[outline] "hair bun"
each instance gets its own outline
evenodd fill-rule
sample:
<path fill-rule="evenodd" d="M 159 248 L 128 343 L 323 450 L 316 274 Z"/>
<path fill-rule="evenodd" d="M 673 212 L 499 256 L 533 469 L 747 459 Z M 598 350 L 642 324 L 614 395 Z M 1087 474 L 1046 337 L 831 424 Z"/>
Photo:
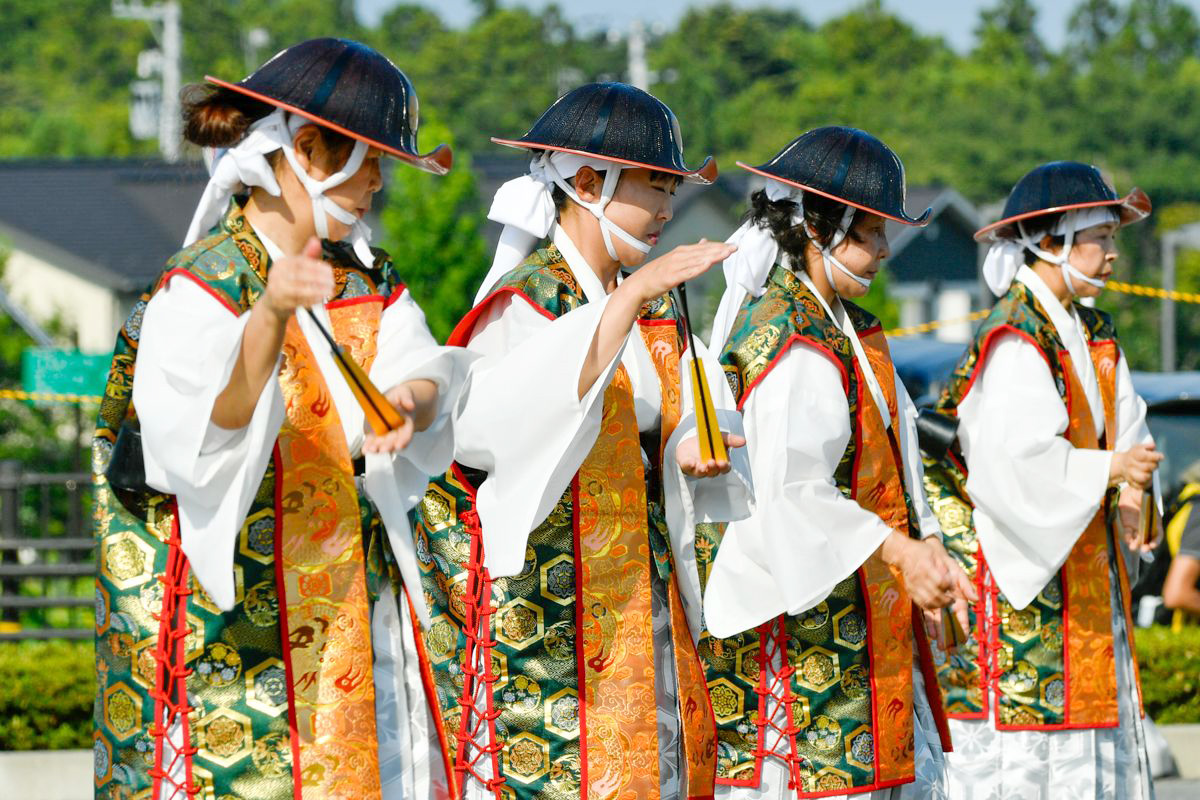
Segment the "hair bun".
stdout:
<path fill-rule="evenodd" d="M 182 99 L 183 103 L 184 139 L 201 147 L 230 147 L 240 141 L 253 123 L 270 112 L 271 106 L 239 93 L 220 88 L 214 88 L 204 85 L 195 84 L 185 88 Z"/>

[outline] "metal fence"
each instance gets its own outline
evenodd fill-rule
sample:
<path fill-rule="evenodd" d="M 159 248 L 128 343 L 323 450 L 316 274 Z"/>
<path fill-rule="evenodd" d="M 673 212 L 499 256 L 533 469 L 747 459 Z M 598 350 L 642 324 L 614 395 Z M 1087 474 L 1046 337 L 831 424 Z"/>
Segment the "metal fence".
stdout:
<path fill-rule="evenodd" d="M 29 473 L 21 462 L 0 460 L 0 640 L 41 639 L 87 639 L 93 635 L 92 620 L 94 562 L 90 512 L 92 492 L 88 473 Z"/>

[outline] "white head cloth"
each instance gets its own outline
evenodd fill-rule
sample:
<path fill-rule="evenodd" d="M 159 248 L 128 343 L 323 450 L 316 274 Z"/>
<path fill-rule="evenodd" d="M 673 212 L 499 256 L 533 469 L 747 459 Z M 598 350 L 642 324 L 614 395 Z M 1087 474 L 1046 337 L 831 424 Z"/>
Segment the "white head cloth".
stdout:
<path fill-rule="evenodd" d="M 557 151 L 546 151 L 531 160 L 528 174 L 506 182 L 497 190 L 487 217 L 504 225 L 491 268 L 478 290 L 474 301 L 476 305 L 485 298 L 500 279 L 524 260 L 538 243 L 550 234 L 557 216 L 553 198 L 553 188 L 556 184 L 572 200 L 592 213 L 599 221 L 603 238 L 610 258 L 617 261 L 617 254 L 610 234 L 615 234 L 628 244 L 646 254 L 652 247 L 620 228 L 605 216 L 604 210 L 616 191 L 622 165 L 598 158 Z M 600 198 L 595 204 L 583 201 L 568 182 L 584 165 L 605 174 Z"/>
<path fill-rule="evenodd" d="M 1020 266 L 1024 264 L 1024 253 L 1027 249 L 1043 261 L 1061 266 L 1067 289 L 1076 295 L 1074 278 L 1102 289 L 1105 282 L 1084 275 L 1069 262 L 1069 255 L 1077 232 L 1094 226 L 1119 222 L 1119 215 L 1111 205 L 1074 210 L 1064 213 L 1051 231 L 1051 235 L 1064 237 L 1064 243 L 1060 253 L 1056 254 L 1045 250 L 1026 232 L 1023 222 L 1017 222 L 1018 239 L 998 239 L 990 248 L 984 262 L 983 273 L 985 281 L 994 295 L 1001 296 L 1008 291 Z"/>
<path fill-rule="evenodd" d="M 726 341 L 742 302 L 747 295 L 757 298 L 763 294 L 767 277 L 778 259 L 778 243 L 768 229 L 754 224 L 753 220 L 747 220 L 726 242 L 737 245 L 738 250 L 723 263 L 726 288 L 714 318 L 710 342 L 713 352 L 719 352 Z M 856 208 L 847 205 L 840 225 L 826 246 L 821 246 L 810 227 L 807 232 L 821 254 L 829 283 L 833 287 L 832 266 L 836 267 L 864 286 L 869 286 L 871 282 L 849 271 L 831 252 L 845 237 Z M 764 190 L 769 201 L 790 200 L 798 205 L 792 219 L 794 225 L 805 224 L 801 190 L 773 179 L 767 179 Z"/>
<path fill-rule="evenodd" d="M 313 124 L 305 118 L 278 109 L 252 124 L 244 138 L 231 148 L 217 151 L 210 165 L 210 178 L 195 212 L 183 244 L 187 246 L 204 236 L 220 219 L 234 194 L 256 186 L 261 187 L 274 197 L 282 193 L 266 155 L 281 149 L 297 177 L 311 198 L 316 232 L 321 239 L 328 238 L 328 225 L 326 214 L 351 227 L 350 237 L 355 253 L 365 266 L 370 266 L 374 260 L 369 248 L 371 230 L 358 217 L 325 196 L 324 192 L 345 182 L 359 170 L 369 147 L 358 139 L 345 165 L 338 171 L 321 182 L 314 179 L 299 165 L 292 143 L 295 135 L 304 125 Z"/>

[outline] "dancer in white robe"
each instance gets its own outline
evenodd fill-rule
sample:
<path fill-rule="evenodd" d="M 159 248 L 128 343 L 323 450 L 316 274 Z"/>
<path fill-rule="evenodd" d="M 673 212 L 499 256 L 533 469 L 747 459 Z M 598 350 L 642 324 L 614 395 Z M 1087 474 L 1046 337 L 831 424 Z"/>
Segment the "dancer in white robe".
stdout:
<path fill-rule="evenodd" d="M 108 700 L 97 705 L 107 770 L 101 781 L 175 800 L 195 792 L 263 797 L 329 796 L 429 798 L 445 795 L 416 654 L 412 616 L 429 618 L 419 593 L 405 595 L 419 582 L 408 516 L 432 474 L 444 469 L 453 456 L 452 409 L 465 382 L 470 353 L 437 345 L 386 253 L 371 249 L 363 215 L 382 184 L 380 160 L 386 153 L 436 174 L 450 168 L 445 148 L 423 157 L 416 149 L 416 100 L 407 78 L 383 56 L 356 42 L 320 38 L 288 48 L 244 81 L 191 95 L 185 109 L 188 137 L 198 145 L 223 146 L 185 242 L 122 330 L 96 444 L 101 540 L 156 548 L 157 592 L 118 596 L 137 582 L 102 559 L 100 585 L 107 602 L 101 629 L 141 627 L 154 688 L 141 705 L 149 739 L 122 751 L 104 737 L 122 734 Z M 325 337 L 329 332 L 384 391 L 402 425 L 387 433 L 371 433 L 363 407 Z M 135 441 L 139 423 L 144 484 L 126 484 L 108 466 L 127 463 L 121 442 Z M 102 696 L 119 682 L 110 636 L 98 645 Z M 380 99 L 370 110 L 355 102 L 361 91 Z"/>
<path fill-rule="evenodd" d="M 949 657 L 940 670 L 956 751 L 948 757 L 951 797 L 984 800 L 1012 797 L 1147 800 L 1153 797 L 1132 643 L 1129 597 L 1130 573 L 1153 542 L 1138 542 L 1143 495 L 1160 458 L 1145 422 L 1145 403 L 1137 396 L 1110 317 L 1078 301 L 1099 295 L 1117 257 L 1114 236 L 1121 225 L 1143 219 L 1150 203 L 1138 190 L 1120 199 L 1091 165 L 1058 161 L 1034 169 L 1015 185 L 1000 221 L 981 230 L 976 237 L 994 242 L 984 267 L 988 285 L 1001 298 L 978 332 L 939 402 L 939 411 L 959 417 L 958 448 L 927 470 L 931 500 L 942 520 L 948 547 L 962 561 L 979 590 L 970 644 Z"/>

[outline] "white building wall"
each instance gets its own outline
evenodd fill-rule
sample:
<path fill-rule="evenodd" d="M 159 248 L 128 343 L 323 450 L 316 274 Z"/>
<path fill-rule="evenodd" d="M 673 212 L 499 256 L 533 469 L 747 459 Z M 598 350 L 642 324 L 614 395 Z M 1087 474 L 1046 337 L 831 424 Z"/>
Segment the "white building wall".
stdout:
<path fill-rule="evenodd" d="M 112 349 L 116 332 L 123 320 L 119 300 L 114 292 L 92 283 L 21 250 L 14 249 L 10 253 L 4 275 L 4 284 L 13 301 L 38 322 L 46 324 L 56 317 L 69 329 L 78 332 L 80 350 L 87 352 L 108 352 Z"/>

